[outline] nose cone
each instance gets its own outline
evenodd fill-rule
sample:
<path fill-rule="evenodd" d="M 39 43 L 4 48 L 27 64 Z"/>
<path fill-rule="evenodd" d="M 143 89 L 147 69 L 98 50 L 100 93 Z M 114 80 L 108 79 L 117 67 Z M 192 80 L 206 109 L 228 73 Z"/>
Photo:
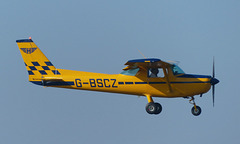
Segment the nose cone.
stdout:
<path fill-rule="evenodd" d="M 214 85 L 220 82 L 219 80 L 215 78 L 211 78 L 210 82 L 212 86 L 213 85 Z"/>

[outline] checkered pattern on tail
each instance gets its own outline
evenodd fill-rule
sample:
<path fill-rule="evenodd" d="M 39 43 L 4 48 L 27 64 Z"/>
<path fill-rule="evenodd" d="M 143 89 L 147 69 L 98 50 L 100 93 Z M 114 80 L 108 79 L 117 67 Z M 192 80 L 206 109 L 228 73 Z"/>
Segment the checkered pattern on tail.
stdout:
<path fill-rule="evenodd" d="M 25 65 L 28 71 L 29 76 L 30 75 L 39 75 L 37 74 L 44 75 L 61 75 L 59 71 L 56 69 L 55 68 L 51 62 L 49 61 L 45 61 L 44 63 L 40 63 L 36 61 L 32 61 L 32 62 L 27 64 L 25 61 Z"/>

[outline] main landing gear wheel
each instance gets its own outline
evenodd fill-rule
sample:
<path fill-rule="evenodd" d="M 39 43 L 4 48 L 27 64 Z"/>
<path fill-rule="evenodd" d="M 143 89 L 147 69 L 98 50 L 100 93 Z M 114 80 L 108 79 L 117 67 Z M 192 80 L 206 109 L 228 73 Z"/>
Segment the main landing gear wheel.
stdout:
<path fill-rule="evenodd" d="M 157 114 L 161 113 L 162 109 L 162 106 L 158 103 L 151 102 L 146 105 L 146 109 L 147 113 L 152 114 Z"/>
<path fill-rule="evenodd" d="M 195 109 L 195 106 L 193 106 L 191 110 L 192 114 L 195 116 L 199 116 L 201 113 L 201 108 L 198 106 L 197 105 Z"/>

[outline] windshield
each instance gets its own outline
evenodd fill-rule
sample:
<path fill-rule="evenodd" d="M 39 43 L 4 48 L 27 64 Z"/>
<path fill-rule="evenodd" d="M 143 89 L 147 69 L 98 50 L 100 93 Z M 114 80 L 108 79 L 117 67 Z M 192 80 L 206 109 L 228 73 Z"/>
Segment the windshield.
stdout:
<path fill-rule="evenodd" d="M 172 65 L 171 68 L 174 75 L 184 74 L 184 72 L 181 68 L 176 65 Z"/>
<path fill-rule="evenodd" d="M 135 76 L 139 70 L 139 68 L 137 68 L 135 69 L 124 70 L 122 73 L 121 71 L 121 74 L 126 75 Z"/>

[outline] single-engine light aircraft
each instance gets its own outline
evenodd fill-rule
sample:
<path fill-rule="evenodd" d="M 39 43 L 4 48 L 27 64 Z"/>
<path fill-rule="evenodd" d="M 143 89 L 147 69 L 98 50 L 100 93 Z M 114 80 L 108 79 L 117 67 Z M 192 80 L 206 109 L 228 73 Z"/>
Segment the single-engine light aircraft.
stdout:
<path fill-rule="evenodd" d="M 125 65 L 127 65 L 120 74 L 107 74 L 78 71 L 61 69 L 57 69 L 41 51 L 30 37 L 29 39 L 16 40 L 18 46 L 24 61 L 29 77 L 29 81 L 35 84 L 46 87 L 53 87 L 74 89 L 96 91 L 116 93 L 127 94 L 147 97 L 148 102 L 146 108 L 147 113 L 152 114 L 158 114 L 162 111 L 162 107 L 160 104 L 153 101 L 153 97 L 176 98 L 178 97 L 189 98 L 189 102 L 193 105 L 191 111 L 194 116 L 198 116 L 201 112 L 201 108 L 197 106 L 194 100 L 194 96 L 203 94 L 208 92 L 212 85 L 213 106 L 214 104 L 214 86 L 220 81 L 215 78 L 214 65 L 214 60 L 213 63 L 213 76 L 187 74 L 177 65 L 154 58 L 136 59 L 127 61 Z"/>

